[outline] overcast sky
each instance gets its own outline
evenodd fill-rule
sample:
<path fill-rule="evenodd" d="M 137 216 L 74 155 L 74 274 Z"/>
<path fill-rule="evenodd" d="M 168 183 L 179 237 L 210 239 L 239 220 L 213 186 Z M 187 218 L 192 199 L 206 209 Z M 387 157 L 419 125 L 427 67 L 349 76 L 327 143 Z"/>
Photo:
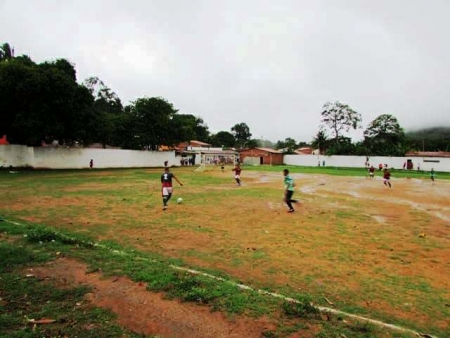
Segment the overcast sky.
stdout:
<path fill-rule="evenodd" d="M 321 108 L 326 101 L 340 101 L 348 104 L 362 115 L 364 128 L 380 114 L 393 114 L 406 130 L 427 126 L 450 126 L 450 0 L 244 0 L 158 0 L 0 0 L 0 43 L 8 42 L 15 47 L 15 55 L 28 54 L 36 63 L 65 57 L 76 65 L 79 83 L 89 76 L 98 76 L 121 98 L 124 104 L 141 97 L 161 96 L 172 102 L 179 112 L 202 117 L 212 132 L 229 131 L 233 125 L 243 122 L 249 126 L 253 137 L 276 141 L 291 137 L 299 141 L 310 141 L 319 129 Z M 360 132 L 352 135 L 358 140 Z"/>

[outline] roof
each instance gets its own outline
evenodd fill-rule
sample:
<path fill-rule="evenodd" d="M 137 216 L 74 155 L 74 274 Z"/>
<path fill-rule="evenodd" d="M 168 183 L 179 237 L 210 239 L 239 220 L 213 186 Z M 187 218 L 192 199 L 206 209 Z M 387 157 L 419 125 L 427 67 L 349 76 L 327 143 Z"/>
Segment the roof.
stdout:
<path fill-rule="evenodd" d="M 450 157 L 450 152 L 439 151 L 435 152 L 428 152 L 414 151 L 410 151 L 406 153 L 405 156 L 416 157 Z"/>
<path fill-rule="evenodd" d="M 207 146 L 211 146 L 211 144 L 200 141 L 194 140 L 192 140 L 189 142 L 190 144 L 195 143 L 199 145 Z"/>
<path fill-rule="evenodd" d="M 310 147 L 304 147 L 300 148 L 299 147 L 296 151 L 295 149 L 295 153 L 305 155 L 311 154 L 313 153 L 313 149 Z"/>
<path fill-rule="evenodd" d="M 271 153 L 282 154 L 282 152 L 281 151 L 270 148 L 266 148 L 258 147 L 259 148 L 254 148 L 256 149 Z"/>
<path fill-rule="evenodd" d="M 4 136 L 0 138 L 0 144 L 3 145 L 7 145 L 9 144 L 7 140 L 6 135 L 4 135 Z"/>

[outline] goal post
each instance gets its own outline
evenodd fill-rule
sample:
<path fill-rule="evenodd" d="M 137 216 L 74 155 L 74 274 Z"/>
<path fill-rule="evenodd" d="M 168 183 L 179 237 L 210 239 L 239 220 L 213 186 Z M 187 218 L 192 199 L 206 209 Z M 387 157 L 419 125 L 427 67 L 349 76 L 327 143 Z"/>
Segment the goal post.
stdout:
<path fill-rule="evenodd" d="M 203 153 L 201 156 L 201 162 L 199 166 L 195 171 L 209 171 L 213 170 L 217 167 L 227 166 L 233 166 L 236 164 L 237 156 L 234 154 L 225 154 L 217 153 L 213 154 Z"/>

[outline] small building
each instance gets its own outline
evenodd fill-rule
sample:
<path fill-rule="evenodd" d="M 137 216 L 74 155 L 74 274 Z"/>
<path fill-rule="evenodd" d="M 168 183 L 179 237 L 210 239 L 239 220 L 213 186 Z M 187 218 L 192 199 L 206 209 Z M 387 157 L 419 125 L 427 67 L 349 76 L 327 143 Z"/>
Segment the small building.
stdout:
<path fill-rule="evenodd" d="M 211 148 L 211 144 L 195 140 L 190 140 L 192 141 L 186 142 L 181 143 L 175 147 L 178 150 L 190 150 L 203 149 L 207 149 Z"/>
<path fill-rule="evenodd" d="M 252 149 L 245 149 L 240 152 L 240 162 L 244 164 L 263 165 L 261 164 L 274 165 L 283 165 L 283 156 L 284 156 L 282 152 L 274 149 L 268 148 L 254 148 Z"/>
<path fill-rule="evenodd" d="M 296 154 L 303 155 L 309 155 L 313 154 L 313 150 L 314 151 L 311 147 L 303 147 L 301 148 L 300 148 L 296 150 L 295 151 Z"/>
<path fill-rule="evenodd" d="M 229 149 L 225 150 L 220 147 L 212 147 L 212 145 L 201 141 L 192 140 L 190 141 L 181 143 L 175 147 L 176 156 L 179 160 L 181 165 L 199 165 L 204 168 L 207 166 L 213 166 L 221 164 L 228 165 L 234 165 L 234 164 L 239 156 L 238 152 L 233 149 Z"/>

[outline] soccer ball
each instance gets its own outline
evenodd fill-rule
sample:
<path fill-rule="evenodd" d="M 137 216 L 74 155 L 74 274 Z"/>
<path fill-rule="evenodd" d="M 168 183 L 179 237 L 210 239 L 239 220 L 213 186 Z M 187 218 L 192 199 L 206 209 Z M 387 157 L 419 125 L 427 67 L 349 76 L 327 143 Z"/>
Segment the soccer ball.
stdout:
<path fill-rule="evenodd" d="M 183 200 L 181 197 L 177 199 L 177 203 L 179 204 L 183 202 Z"/>

